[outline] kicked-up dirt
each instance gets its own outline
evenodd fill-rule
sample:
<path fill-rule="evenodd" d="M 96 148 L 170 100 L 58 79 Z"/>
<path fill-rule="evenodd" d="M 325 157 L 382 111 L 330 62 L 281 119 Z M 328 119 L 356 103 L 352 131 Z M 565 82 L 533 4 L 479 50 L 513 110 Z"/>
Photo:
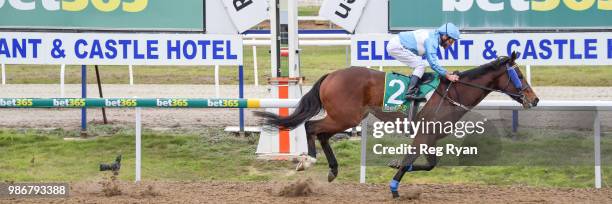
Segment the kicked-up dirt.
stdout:
<path fill-rule="evenodd" d="M 408 184 L 400 186 L 401 199 L 392 199 L 387 185 L 380 184 L 335 183 L 317 182 L 309 178 L 291 182 L 226 182 L 222 181 L 200 182 L 144 182 L 137 184 L 130 182 L 121 181 L 117 183 L 120 193 L 111 195 L 105 193 L 105 186 L 96 182 L 84 182 L 71 184 L 70 196 L 66 198 L 29 199 L 25 198 L 0 198 L 0 203 L 267 203 L 331 203 L 335 204 L 348 203 L 352 204 L 357 203 L 612 203 L 612 188 L 598 189 L 587 188 L 583 189 L 569 188 L 540 188 L 516 186 L 457 185 L 449 184 Z"/>

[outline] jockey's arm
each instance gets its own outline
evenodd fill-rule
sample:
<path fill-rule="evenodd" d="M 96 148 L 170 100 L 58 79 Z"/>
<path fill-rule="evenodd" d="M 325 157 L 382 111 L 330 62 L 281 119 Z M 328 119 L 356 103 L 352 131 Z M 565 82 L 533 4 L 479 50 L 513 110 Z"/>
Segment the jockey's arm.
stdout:
<path fill-rule="evenodd" d="M 440 65 L 438 60 L 437 53 L 438 46 L 436 46 L 438 42 L 434 42 L 434 39 L 430 38 L 425 41 L 425 45 L 424 46 L 426 50 L 425 54 L 426 59 L 428 62 L 431 68 L 440 75 L 444 77 L 447 73 L 447 70 Z"/>
<path fill-rule="evenodd" d="M 434 39 L 430 38 L 425 41 L 425 47 L 426 51 L 425 56 L 431 68 L 437 73 L 442 76 L 444 76 L 451 81 L 456 81 L 460 78 L 456 75 L 448 73 L 446 69 L 440 65 L 438 59 L 437 54 L 438 46 L 437 39 Z"/>

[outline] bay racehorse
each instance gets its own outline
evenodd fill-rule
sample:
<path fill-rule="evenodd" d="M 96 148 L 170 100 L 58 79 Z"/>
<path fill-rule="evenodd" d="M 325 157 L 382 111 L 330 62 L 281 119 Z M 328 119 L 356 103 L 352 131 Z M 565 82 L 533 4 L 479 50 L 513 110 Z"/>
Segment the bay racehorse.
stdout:
<path fill-rule="evenodd" d="M 370 113 L 382 121 L 393 121 L 397 119 L 407 117 L 403 113 L 382 111 L 385 82 L 385 73 L 362 67 L 351 67 L 346 69 L 338 70 L 323 76 L 314 84 L 311 90 L 302 97 L 297 108 L 288 117 L 280 117 L 272 113 L 256 112 L 258 116 L 265 118 L 265 123 L 282 128 L 293 128 L 305 122 L 305 127 L 307 135 L 308 153 L 309 159 L 303 161 L 316 161 L 315 136 L 319 141 L 329 164 L 328 182 L 334 181 L 338 174 L 338 164 L 328 140 L 335 134 L 356 126 Z M 506 94 L 526 108 L 536 106 L 539 99 L 524 78 L 515 61 L 517 54 L 513 52 L 510 57 L 502 57 L 473 69 L 459 73 L 460 81 L 453 82 L 443 79 L 432 96 L 418 113 L 417 118 L 422 118 L 426 121 L 456 122 L 473 107 L 479 103 L 490 93 L 495 91 Z M 390 185 L 393 197 L 399 197 L 398 189 L 399 183 L 406 172 L 413 171 L 430 171 L 437 165 L 437 157 L 433 154 L 426 154 L 427 165 L 413 165 L 414 161 L 418 158 L 419 154 L 406 154 L 401 162 L 395 161 L 389 165 L 398 169 Z M 421 143 L 431 147 L 436 146 L 436 141 L 446 136 L 445 134 L 430 135 L 418 134 L 414 138 L 412 146 L 419 147 Z M 325 110 L 326 115 L 322 120 L 308 120 L 319 114 L 321 110 Z M 306 166 L 302 162 L 297 166 Z"/>

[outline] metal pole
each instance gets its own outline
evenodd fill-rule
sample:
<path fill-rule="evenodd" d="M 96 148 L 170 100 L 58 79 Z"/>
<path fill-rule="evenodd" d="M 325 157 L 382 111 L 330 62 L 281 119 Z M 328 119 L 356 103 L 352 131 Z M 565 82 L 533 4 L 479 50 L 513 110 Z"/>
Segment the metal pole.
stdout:
<path fill-rule="evenodd" d="M 518 110 L 512 110 L 512 132 L 513 134 L 517 133 L 518 129 L 519 122 L 518 119 Z"/>
<path fill-rule="evenodd" d="M 129 65 L 129 83 L 130 85 L 134 85 L 133 72 L 133 65 Z"/>
<path fill-rule="evenodd" d="M 215 65 L 214 72 L 215 88 L 215 94 L 216 98 L 220 98 L 220 90 L 219 73 L 219 65 Z"/>
<path fill-rule="evenodd" d="M 271 71 L 270 78 L 280 77 L 281 75 L 280 71 L 281 71 L 280 67 L 281 63 L 280 58 L 280 48 L 281 44 L 280 33 L 280 29 L 279 0 L 270 0 L 270 18 L 271 44 L 270 48 L 271 52 Z"/>
<path fill-rule="evenodd" d="M 62 64 L 60 70 L 60 97 L 64 98 L 65 96 L 65 64 Z"/>
<path fill-rule="evenodd" d="M 345 56 L 346 66 L 347 68 L 350 67 L 350 59 L 349 46 L 346 46 L 345 49 Z"/>
<path fill-rule="evenodd" d="M 142 125 L 141 120 L 141 108 L 136 106 L 135 111 L 135 162 L 135 182 L 140 182 L 141 180 L 141 128 Z"/>
<path fill-rule="evenodd" d="M 288 30 L 288 77 L 298 77 L 300 73 L 299 72 L 299 44 L 298 23 L 298 0 L 287 0 Z M 293 85 L 290 85 L 289 88 L 292 89 Z"/>
<path fill-rule="evenodd" d="M 253 55 L 254 73 L 254 82 L 255 86 L 259 86 L 258 77 L 258 70 L 257 53 L 257 48 L 254 44 L 254 46 L 252 46 L 253 51 Z M 253 40 L 255 40 L 254 38 Z"/>
<path fill-rule="evenodd" d="M 82 72 L 82 77 L 81 82 L 82 80 L 82 85 L 81 90 L 82 88 L 82 93 L 81 97 L 83 98 L 87 98 L 87 69 L 86 71 L 87 66 L 86 65 L 82 65 L 81 74 Z M 87 137 L 87 132 L 86 134 L 87 128 L 87 122 L 86 124 L 87 118 L 87 110 L 86 108 L 82 108 L 81 111 L 81 137 L 83 138 Z"/>
<path fill-rule="evenodd" d="M 528 84 L 532 85 L 531 74 L 531 67 L 530 65 L 526 65 L 526 70 L 527 80 Z"/>
<path fill-rule="evenodd" d="M 5 64 L 1 64 L 1 69 L 2 81 L 2 85 L 5 85 L 6 83 L 6 71 Z"/>
<path fill-rule="evenodd" d="M 594 147 L 595 169 L 595 188 L 600 189 L 602 186 L 602 182 L 601 161 L 601 149 L 600 145 L 601 135 L 601 120 L 598 112 L 596 109 L 594 119 Z"/>
<path fill-rule="evenodd" d="M 366 166 L 367 138 L 368 134 L 367 127 L 368 127 L 367 118 L 362 121 L 361 126 L 361 150 L 360 179 L 360 183 L 365 183 L 366 181 Z"/>
<path fill-rule="evenodd" d="M 383 66 L 379 66 L 379 71 L 383 72 L 381 71 L 383 71 Z"/>
<path fill-rule="evenodd" d="M 239 72 L 238 70 L 239 77 L 238 75 L 239 81 L 239 97 L 240 99 L 244 98 L 244 86 L 243 69 L 243 65 L 239 65 Z M 244 134 L 244 108 L 240 108 L 239 111 L 239 129 L 241 134 Z"/>
<path fill-rule="evenodd" d="M 99 71 L 98 65 L 95 65 L 95 70 L 97 82 L 98 87 L 99 95 L 100 98 L 104 98 L 103 95 L 101 84 L 100 76 Z M 107 124 L 107 119 L 106 115 L 105 108 L 102 108 L 103 122 L 105 124 Z"/>

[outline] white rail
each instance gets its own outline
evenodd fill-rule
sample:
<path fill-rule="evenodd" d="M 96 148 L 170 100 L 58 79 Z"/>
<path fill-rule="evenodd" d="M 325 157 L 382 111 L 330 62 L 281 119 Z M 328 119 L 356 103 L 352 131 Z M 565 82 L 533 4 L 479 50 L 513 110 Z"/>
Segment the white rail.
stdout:
<path fill-rule="evenodd" d="M 599 189 L 602 185 L 601 152 L 601 120 L 599 111 L 612 111 L 612 101 L 571 101 L 549 100 L 547 101 L 540 101 L 537 106 L 530 109 L 536 111 L 546 110 L 547 111 L 594 111 L 594 121 L 593 125 L 594 139 L 594 168 L 595 188 Z M 502 100 L 488 100 L 480 103 L 475 109 L 480 110 L 519 110 L 523 108 L 516 101 Z M 362 130 L 361 139 L 362 151 L 361 157 L 360 180 L 361 183 L 365 183 L 366 162 L 366 154 L 362 152 L 366 149 L 367 131 L 368 123 L 364 120 L 361 124 Z"/>
<path fill-rule="evenodd" d="M 298 21 L 329 21 L 329 20 L 323 17 L 317 16 L 298 16 Z"/>
<path fill-rule="evenodd" d="M 351 35 L 349 34 L 300 34 L 298 35 L 299 39 L 351 39 Z M 270 34 L 246 34 L 242 35 L 243 40 L 244 39 L 270 39 Z"/>
<path fill-rule="evenodd" d="M 301 46 L 348 46 L 352 43 L 351 42 L 350 40 L 299 40 L 300 47 Z M 243 40 L 243 45 L 248 46 L 268 46 L 272 43 L 271 42 L 270 40 Z"/>

